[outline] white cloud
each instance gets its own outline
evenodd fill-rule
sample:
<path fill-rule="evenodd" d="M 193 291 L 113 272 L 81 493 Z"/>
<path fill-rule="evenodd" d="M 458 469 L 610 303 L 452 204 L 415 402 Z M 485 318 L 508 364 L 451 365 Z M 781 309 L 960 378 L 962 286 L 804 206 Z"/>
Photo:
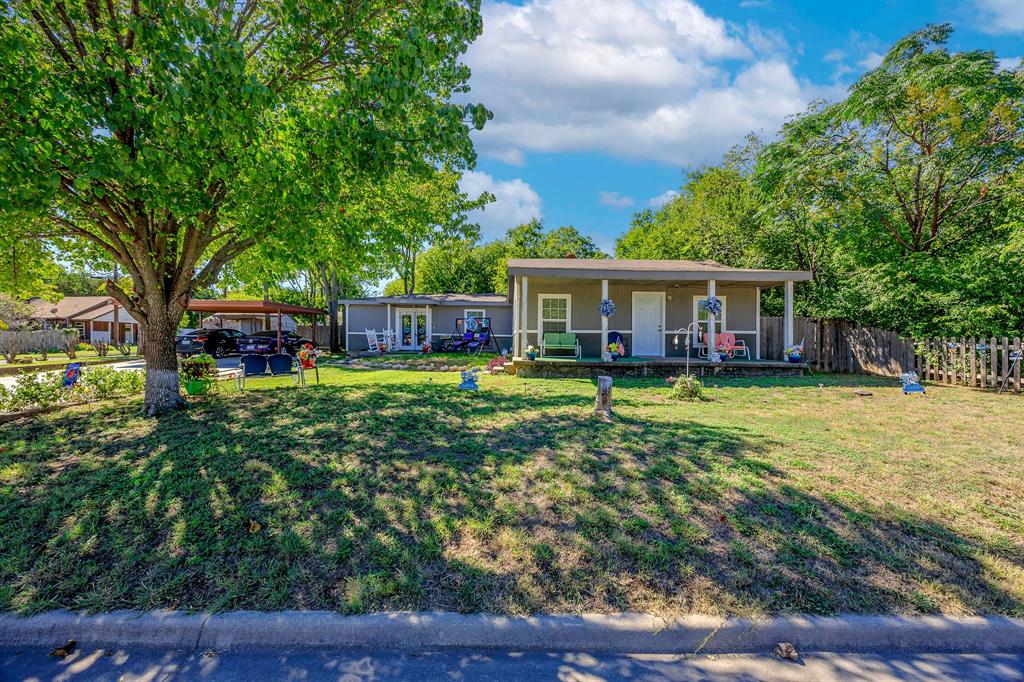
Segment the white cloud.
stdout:
<path fill-rule="evenodd" d="M 469 215 L 469 221 L 479 223 L 484 239 L 491 239 L 502 236 L 510 228 L 533 219 L 542 217 L 542 201 L 536 191 L 526 182 L 519 178 L 508 180 L 495 180 L 490 174 L 474 171 L 468 171 L 463 174 L 460 185 L 461 190 L 474 198 L 484 192 L 489 192 L 495 196 L 495 201 L 489 204 L 482 210 L 473 211 Z"/>
<path fill-rule="evenodd" d="M 525 165 L 525 156 L 520 148 L 508 147 L 506 148 L 497 148 L 484 150 L 484 154 L 489 157 L 497 160 L 512 166 L 521 167 Z"/>
<path fill-rule="evenodd" d="M 882 62 L 885 56 L 877 52 L 871 51 L 856 63 L 858 67 L 866 71 L 872 70 L 878 67 Z"/>
<path fill-rule="evenodd" d="M 599 202 L 601 205 L 615 208 L 625 208 L 633 205 L 635 201 L 633 197 L 623 195 L 618 192 L 602 190 L 598 192 Z"/>
<path fill-rule="evenodd" d="M 1002 70 L 1016 70 L 1021 67 L 1021 63 L 1024 58 L 1020 57 L 1012 57 L 1008 58 L 1001 58 L 997 60 L 998 68 Z"/>
<path fill-rule="evenodd" d="M 639 0 L 561 2 L 557 0 L 529 0 L 522 6 L 491 1 L 483 6 L 484 32 L 466 54 L 472 71 L 472 97 L 490 107 L 495 117 L 475 139 L 482 155 L 508 154 L 510 149 L 540 152 L 602 152 L 625 158 L 689 165 L 713 161 L 750 131 L 773 134 L 788 115 L 803 110 L 810 99 L 833 94 L 797 80 L 783 56 L 789 49 L 781 34 L 749 25 L 744 29 L 709 15 L 690 0 L 644 3 Z"/>
<path fill-rule="evenodd" d="M 997 34 L 1024 33 L 1024 3 L 1019 0 L 974 0 L 974 5 L 977 12 L 975 24 L 983 33 Z"/>
<path fill-rule="evenodd" d="M 670 189 L 648 200 L 648 204 L 651 208 L 658 209 L 673 200 L 679 196 L 679 192 L 675 190 Z"/>

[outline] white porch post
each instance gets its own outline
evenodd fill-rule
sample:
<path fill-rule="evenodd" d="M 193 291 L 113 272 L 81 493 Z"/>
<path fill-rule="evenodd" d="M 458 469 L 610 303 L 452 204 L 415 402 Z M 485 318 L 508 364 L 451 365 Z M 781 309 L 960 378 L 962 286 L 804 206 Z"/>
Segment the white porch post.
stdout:
<path fill-rule="evenodd" d="M 524 275 L 521 282 L 520 307 L 521 308 L 520 329 L 521 338 L 520 342 L 522 351 L 525 357 L 527 345 L 528 347 L 528 311 L 529 307 L 528 288 L 528 277 Z M 538 330 L 538 337 L 540 333 Z"/>
<path fill-rule="evenodd" d="M 605 315 L 601 314 L 601 346 L 600 355 L 603 359 L 605 353 L 607 352 L 609 342 L 608 335 L 608 319 Z M 608 298 L 608 280 L 603 278 L 601 286 L 601 299 L 602 301 Z"/>
<path fill-rule="evenodd" d="M 791 280 L 785 282 L 784 309 L 784 343 L 785 347 L 793 346 L 794 341 L 794 325 L 793 310 L 794 282 Z"/>
<path fill-rule="evenodd" d="M 707 313 L 707 322 L 708 326 L 707 333 L 707 346 L 708 358 L 710 359 L 712 353 L 716 351 L 716 316 L 709 311 Z M 708 279 L 708 299 L 716 297 L 716 281 L 713 279 Z"/>
<path fill-rule="evenodd" d="M 755 313 L 755 359 L 760 360 L 761 356 L 761 288 L 756 288 Z"/>
<path fill-rule="evenodd" d="M 513 304 L 513 345 L 512 354 L 513 358 L 520 358 L 524 357 L 520 341 L 521 341 L 519 330 L 521 318 L 520 307 L 519 282 L 519 276 L 513 276 L 512 290 Z"/>

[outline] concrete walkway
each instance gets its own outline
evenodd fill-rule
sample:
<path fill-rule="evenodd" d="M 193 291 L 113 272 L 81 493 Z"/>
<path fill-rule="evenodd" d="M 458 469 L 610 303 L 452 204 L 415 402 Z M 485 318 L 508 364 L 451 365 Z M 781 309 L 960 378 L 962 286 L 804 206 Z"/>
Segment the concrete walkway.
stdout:
<path fill-rule="evenodd" d="M 33 647 L 15 650 L 0 648 L 0 679 L 5 681 L 52 680 L 110 681 L 135 679 L 156 682 L 184 680 L 246 681 L 253 680 L 352 680 L 478 680 L 511 681 L 536 680 L 575 680 L 579 682 L 657 680 L 684 681 L 698 680 L 807 682 L 858 681 L 866 682 L 967 680 L 1024 681 L 1024 654 L 805 654 L 796 663 L 766 655 L 728 655 L 685 657 L 661 654 L 640 655 L 460 650 L 407 652 L 370 650 L 269 650 L 187 651 L 171 649 L 79 649 L 62 660 L 48 655 L 48 650 Z"/>

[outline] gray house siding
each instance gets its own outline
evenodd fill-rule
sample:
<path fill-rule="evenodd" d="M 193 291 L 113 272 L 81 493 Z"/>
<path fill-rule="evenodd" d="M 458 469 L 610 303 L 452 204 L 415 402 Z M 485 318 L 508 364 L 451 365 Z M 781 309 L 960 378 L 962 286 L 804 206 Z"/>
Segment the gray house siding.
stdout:
<path fill-rule="evenodd" d="M 430 314 L 431 334 L 432 343 L 436 344 L 442 339 L 451 336 L 455 330 L 456 319 L 464 317 L 466 310 L 484 310 L 485 315 L 489 317 L 500 348 L 512 348 L 512 305 L 490 305 L 469 302 L 465 303 L 427 306 L 423 305 L 391 304 L 391 320 L 389 322 L 386 303 L 357 303 L 348 304 L 348 352 L 365 352 L 369 348 L 365 332 L 366 328 L 379 331 L 395 326 L 395 314 L 398 309 L 429 310 Z"/>
<path fill-rule="evenodd" d="M 665 294 L 665 355 L 679 357 L 685 355 L 685 335 L 675 330 L 683 329 L 693 321 L 694 298 L 704 299 L 707 295 L 707 287 L 704 283 L 681 286 L 670 286 L 637 282 L 621 284 L 609 283 L 609 298 L 615 303 L 615 313 L 608 321 L 608 330 L 621 332 L 632 350 L 632 293 L 637 292 L 657 292 Z M 542 295 L 570 295 L 571 330 L 578 335 L 584 356 L 597 357 L 601 356 L 601 317 L 598 309 L 601 298 L 600 282 L 565 284 L 550 280 L 537 281 L 530 279 L 528 283 L 528 344 L 539 346 L 538 325 L 539 302 Z M 731 285 L 717 289 L 716 296 L 725 299 L 726 307 L 725 332 L 733 332 L 746 343 L 753 357 L 756 344 L 757 286 Z"/>

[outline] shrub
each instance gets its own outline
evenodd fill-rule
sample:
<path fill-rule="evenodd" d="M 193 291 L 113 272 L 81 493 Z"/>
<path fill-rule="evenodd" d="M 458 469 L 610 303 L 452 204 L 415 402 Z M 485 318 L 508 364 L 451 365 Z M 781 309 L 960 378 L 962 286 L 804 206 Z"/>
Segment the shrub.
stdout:
<path fill-rule="evenodd" d="M 12 410 L 19 410 L 37 407 L 46 407 L 66 401 L 68 392 L 62 387 L 62 375 L 58 373 L 26 373 L 18 376 L 8 402 L 8 408 Z"/>
<path fill-rule="evenodd" d="M 205 353 L 181 360 L 180 373 L 182 382 L 186 383 L 193 380 L 212 379 L 217 375 L 217 368 L 215 359 L 211 356 Z"/>
<path fill-rule="evenodd" d="M 496 356 L 489 361 L 485 370 L 490 374 L 499 374 L 503 372 L 506 359 L 504 356 Z"/>
<path fill-rule="evenodd" d="M 95 341 L 91 344 L 98 357 L 105 358 L 109 352 L 110 346 L 107 342 L 103 341 Z"/>
<path fill-rule="evenodd" d="M 132 345 L 129 343 L 121 343 L 116 346 L 118 351 L 122 356 L 127 357 L 131 355 L 132 349 Z"/>
<path fill-rule="evenodd" d="M 141 392 L 145 385 L 145 372 L 141 370 L 119 371 L 109 367 L 91 367 L 83 372 L 82 381 L 83 387 L 90 398 L 101 399 Z"/>
<path fill-rule="evenodd" d="M 700 401 L 704 400 L 703 390 L 705 386 L 695 377 L 679 377 L 673 384 L 670 393 L 670 397 L 677 400 L 694 401 Z"/>
<path fill-rule="evenodd" d="M 69 359 L 75 359 L 76 354 L 80 347 L 80 338 L 78 330 L 74 328 L 67 328 L 61 330 L 63 345 L 63 352 L 67 355 Z"/>

